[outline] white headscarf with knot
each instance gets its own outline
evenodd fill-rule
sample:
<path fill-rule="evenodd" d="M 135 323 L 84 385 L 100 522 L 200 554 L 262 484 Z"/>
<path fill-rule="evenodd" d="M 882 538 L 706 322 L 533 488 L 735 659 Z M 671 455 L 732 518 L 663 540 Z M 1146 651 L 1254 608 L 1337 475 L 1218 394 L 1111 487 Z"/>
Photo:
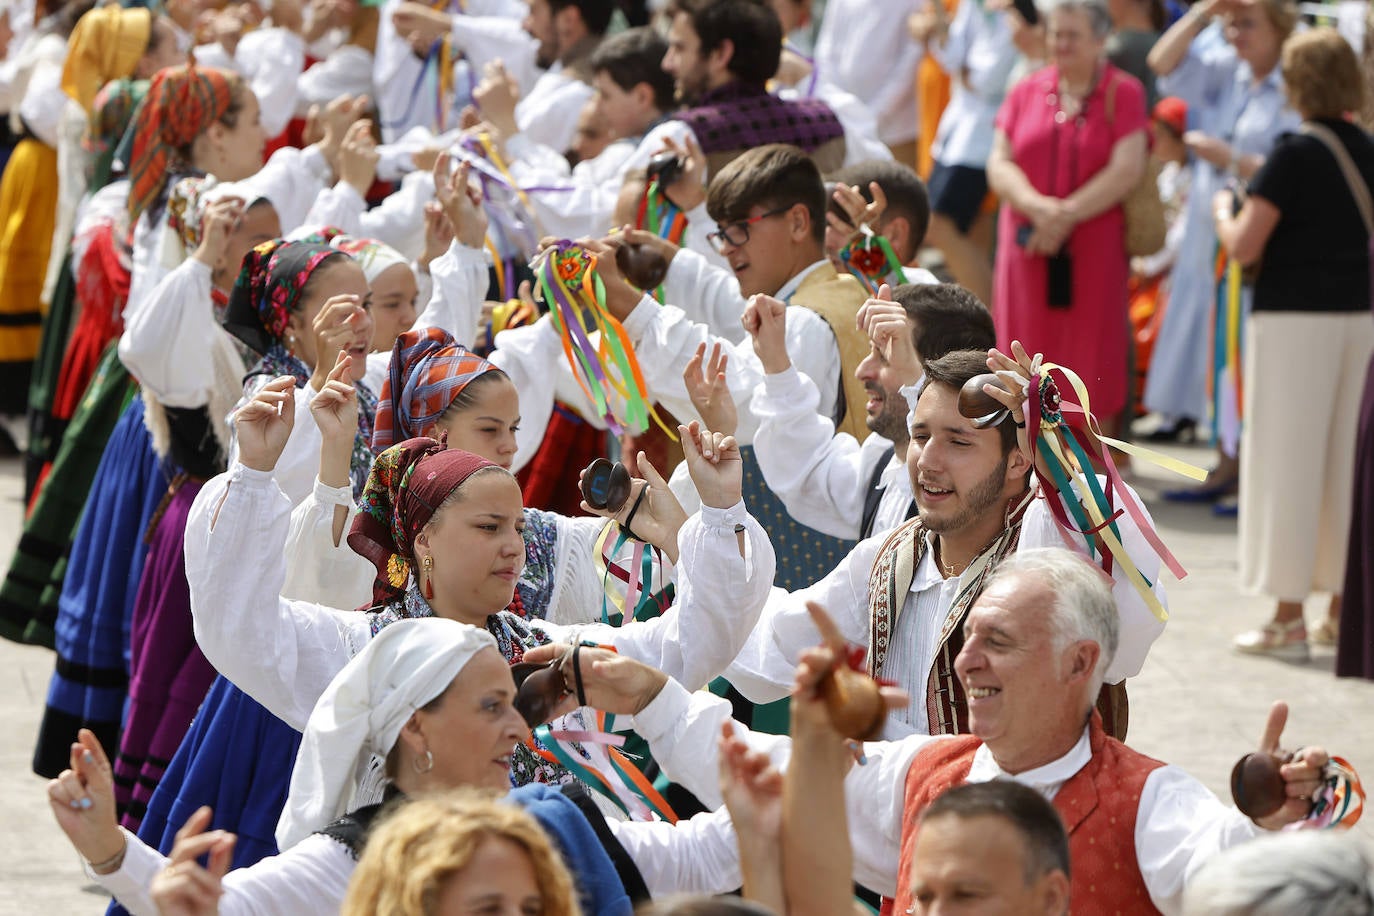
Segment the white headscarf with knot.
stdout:
<path fill-rule="evenodd" d="M 288 799 L 275 833 L 279 848 L 284 851 L 345 814 L 355 788 L 366 773 L 374 757 L 384 759 L 398 740 L 400 732 L 415 711 L 440 696 L 477 652 L 498 646 L 487 631 L 449 619 L 433 617 L 398 621 L 386 627 L 342 669 L 322 695 L 309 718 L 291 777 Z"/>

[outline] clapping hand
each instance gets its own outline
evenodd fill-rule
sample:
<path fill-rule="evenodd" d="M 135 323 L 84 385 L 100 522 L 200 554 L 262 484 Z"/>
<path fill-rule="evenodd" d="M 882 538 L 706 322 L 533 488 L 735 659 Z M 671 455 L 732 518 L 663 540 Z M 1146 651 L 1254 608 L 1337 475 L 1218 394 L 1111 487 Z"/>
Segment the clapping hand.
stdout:
<path fill-rule="evenodd" d="M 703 429 L 698 422 L 694 421 L 688 425 L 678 427 L 689 472 L 704 506 L 721 509 L 727 509 L 742 501 L 742 456 L 734 436 Z"/>
<path fill-rule="evenodd" d="M 923 367 L 914 345 L 906 309 L 901 305 L 892 301 L 891 287 L 885 283 L 880 286 L 877 297 L 868 299 L 860 309 L 856 319 L 858 327 L 866 333 L 884 361 L 901 380 L 903 385 L 914 385 L 923 375 Z"/>
<path fill-rule="evenodd" d="M 340 352 L 348 350 L 353 343 L 363 337 L 363 347 L 370 346 L 372 334 L 372 323 L 370 314 L 357 295 L 343 294 L 329 298 L 314 317 L 312 327 L 315 349 L 315 361 L 310 383 L 316 391 L 322 391 Z M 365 369 L 365 366 L 354 366 L 355 370 Z"/>
<path fill-rule="evenodd" d="M 424 207 L 425 245 L 420 260 L 421 267 L 427 272 L 431 263 L 446 252 L 455 238 L 453 223 L 439 202 L 435 200 L 427 202 Z"/>
<path fill-rule="evenodd" d="M 295 378 L 288 375 L 272 379 L 245 405 L 236 412 L 233 417 L 239 453 L 238 462 L 250 469 L 266 472 L 273 470 L 285 447 L 294 424 L 295 394 Z"/>
<path fill-rule="evenodd" d="M 743 327 L 752 337 L 754 350 L 767 374 L 776 374 L 787 370 L 792 366 L 786 345 L 786 304 L 771 296 L 756 294 L 751 296 L 741 319 Z"/>
<path fill-rule="evenodd" d="M 334 366 L 329 373 L 322 389 L 311 401 L 309 409 L 325 443 L 338 442 L 346 443 L 350 454 L 358 429 L 358 408 L 356 388 L 349 380 L 352 367 L 352 356 L 342 351 L 337 354 Z"/>
<path fill-rule="evenodd" d="M 212 810 L 203 805 L 187 821 L 177 833 L 167 867 L 155 876 L 150 887 L 150 893 L 156 903 L 161 916 L 212 916 L 218 912 L 218 899 L 223 895 L 222 880 L 231 865 L 235 836 L 223 830 L 204 832 L 210 821 Z M 196 860 L 208 855 L 207 866 L 203 867 Z"/>
<path fill-rule="evenodd" d="M 70 767 L 48 783 L 49 801 L 57 822 L 79 853 L 90 863 L 105 866 L 100 873 L 109 873 L 117 869 L 126 842 L 116 820 L 112 767 L 99 741 L 91 730 L 82 728 L 71 747 Z"/>
<path fill-rule="evenodd" d="M 722 434 L 734 436 L 738 425 L 737 407 L 727 383 L 728 352 L 718 342 L 713 345 L 709 362 L 705 359 L 706 343 L 702 342 L 689 362 L 683 376 L 689 398 L 708 428 Z"/>

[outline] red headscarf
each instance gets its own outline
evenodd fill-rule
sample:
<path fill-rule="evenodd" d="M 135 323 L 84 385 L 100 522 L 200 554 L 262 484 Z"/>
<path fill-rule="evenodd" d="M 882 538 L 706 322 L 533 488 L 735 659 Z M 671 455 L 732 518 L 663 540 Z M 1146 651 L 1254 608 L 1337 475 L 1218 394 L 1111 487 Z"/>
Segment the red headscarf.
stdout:
<path fill-rule="evenodd" d="M 376 457 L 360 502 L 361 511 L 355 516 L 347 538 L 348 546 L 376 566 L 377 575 L 374 585 L 374 604 L 383 604 L 404 594 L 413 558 L 413 541 L 447 498 L 472 475 L 485 468 L 499 466 L 476 455 L 456 449 L 447 449 L 443 443 L 429 438 L 414 438 L 390 447 Z"/>
<path fill-rule="evenodd" d="M 168 180 L 168 163 L 173 152 L 189 144 L 212 124 L 222 119 L 232 105 L 235 90 L 242 85 L 240 78 L 226 71 L 189 65 L 160 70 L 153 79 L 147 95 L 136 116 L 132 129 L 134 133 L 128 171 L 131 188 L 128 205 L 131 221 L 136 221 L 143 211 L 157 200 Z"/>

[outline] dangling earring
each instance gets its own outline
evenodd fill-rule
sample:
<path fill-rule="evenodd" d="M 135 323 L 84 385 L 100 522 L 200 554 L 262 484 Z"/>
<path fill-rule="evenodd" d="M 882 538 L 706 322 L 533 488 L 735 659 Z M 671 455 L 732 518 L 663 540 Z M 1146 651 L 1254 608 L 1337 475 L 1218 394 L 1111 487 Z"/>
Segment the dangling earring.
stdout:
<path fill-rule="evenodd" d="M 418 757 L 413 760 L 413 767 L 416 773 L 422 775 L 430 772 L 434 767 L 434 759 L 431 751 L 426 749 L 421 757 Z"/>
<path fill-rule="evenodd" d="M 295 356 L 296 338 L 293 333 L 288 333 L 286 336 L 286 346 L 287 352 L 291 355 Z"/>
<path fill-rule="evenodd" d="M 432 573 L 434 562 L 432 556 L 425 556 L 422 561 L 422 565 L 425 575 L 425 580 L 423 588 L 423 595 L 427 601 L 434 599 Z"/>

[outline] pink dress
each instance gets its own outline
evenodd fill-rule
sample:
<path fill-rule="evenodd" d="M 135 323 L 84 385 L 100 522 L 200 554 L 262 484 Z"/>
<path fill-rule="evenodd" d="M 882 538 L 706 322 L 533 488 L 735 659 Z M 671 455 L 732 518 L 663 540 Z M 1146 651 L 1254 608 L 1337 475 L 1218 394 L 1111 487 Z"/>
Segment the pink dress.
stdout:
<path fill-rule="evenodd" d="M 1128 328 L 1127 287 L 1129 264 L 1124 242 L 1124 219 L 1119 205 L 1075 227 L 1064 247 L 1071 260 L 1072 294 L 1068 307 L 1051 307 L 1048 302 L 1048 259 L 1027 254 L 1017 240 L 1030 232 L 1028 219 L 1005 202 L 1000 213 L 994 284 L 993 309 L 999 348 L 1019 339 L 1030 353 L 1042 352 L 1047 360 L 1067 366 L 1081 376 L 1090 390 L 1092 411 L 1103 420 L 1125 409 L 1128 387 Z M 1147 127 L 1144 89 L 1136 79 L 1107 64 L 1079 116 L 1067 119 L 1059 110 L 1057 67 L 1051 66 L 1027 76 L 1010 91 L 997 116 L 997 126 L 1008 138 L 1013 159 L 1038 191 L 1057 198 L 1067 197 L 1106 166 L 1116 141 Z"/>

